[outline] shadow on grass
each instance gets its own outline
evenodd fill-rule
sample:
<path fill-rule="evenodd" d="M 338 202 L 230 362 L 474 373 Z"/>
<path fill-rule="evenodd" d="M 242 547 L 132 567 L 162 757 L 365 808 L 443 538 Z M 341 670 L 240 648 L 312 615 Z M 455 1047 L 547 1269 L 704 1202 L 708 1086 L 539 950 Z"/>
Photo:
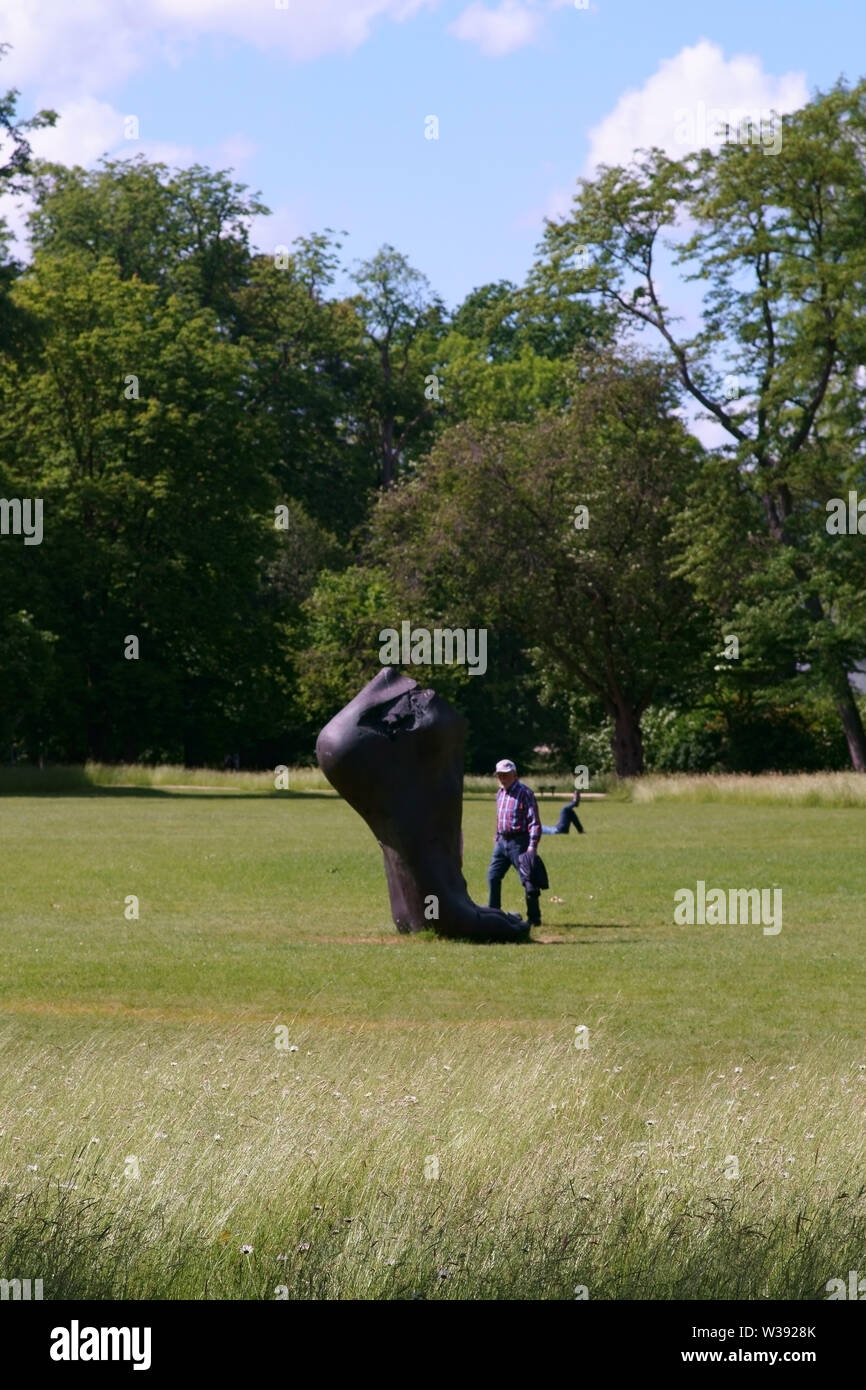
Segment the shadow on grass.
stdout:
<path fill-rule="evenodd" d="M 551 929 L 555 928 L 561 930 L 573 931 L 580 930 L 622 930 L 634 928 L 638 924 L 627 922 L 610 922 L 606 923 L 592 922 L 558 922 L 551 925 Z"/>
<path fill-rule="evenodd" d="M 0 803 L 4 797 L 62 797 L 77 798 L 100 797 L 126 797 L 141 798 L 229 800 L 285 800 L 326 799 L 334 802 L 344 800 L 335 793 L 324 790 L 296 791 L 288 790 L 263 790 L 259 791 L 223 790 L 218 788 L 110 786 L 97 785 L 83 781 L 79 784 L 41 786 L 32 784 L 16 786 L 0 781 Z"/>
<path fill-rule="evenodd" d="M 586 931 L 620 932 L 633 929 L 636 924 L 626 923 L 557 923 L 547 927 L 543 924 L 539 929 L 541 936 L 531 938 L 530 944 L 582 946 L 595 946 L 602 944 L 634 943 L 638 938 L 631 936 L 602 937 L 595 940 L 576 939 L 572 935 L 564 936 L 551 936 L 546 934 L 554 931 L 572 933 Z"/>

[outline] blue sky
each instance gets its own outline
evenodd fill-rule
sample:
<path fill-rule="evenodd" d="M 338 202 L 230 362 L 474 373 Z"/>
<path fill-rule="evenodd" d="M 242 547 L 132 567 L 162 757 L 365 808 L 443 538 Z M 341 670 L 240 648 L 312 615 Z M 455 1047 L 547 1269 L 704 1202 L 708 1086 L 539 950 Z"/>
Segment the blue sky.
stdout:
<path fill-rule="evenodd" d="M 853 81 L 852 56 L 866 53 L 866 7 L 834 0 L 819 6 L 796 0 L 729 0 L 723 5 L 593 0 L 585 11 L 567 0 L 290 0 L 285 10 L 263 0 L 0 0 L 0 38 L 15 45 L 0 68 L 1 85 L 20 87 L 22 112 L 47 103 L 62 112 L 59 128 L 34 141 L 38 153 L 67 162 L 94 163 L 101 150 L 236 167 L 237 177 L 259 191 L 275 216 L 255 226 L 255 241 L 265 250 L 327 225 L 350 231 L 343 255 L 366 258 L 387 240 L 404 252 L 451 306 L 477 284 L 504 276 L 520 282 L 530 266 L 545 216 L 564 212 L 578 177 L 600 158 L 621 160 L 639 143 L 670 144 L 678 113 L 708 106 L 792 109 L 843 73 Z M 123 139 L 123 116 L 138 116 L 140 139 Z M 425 117 L 438 116 L 439 139 L 425 140 Z"/>

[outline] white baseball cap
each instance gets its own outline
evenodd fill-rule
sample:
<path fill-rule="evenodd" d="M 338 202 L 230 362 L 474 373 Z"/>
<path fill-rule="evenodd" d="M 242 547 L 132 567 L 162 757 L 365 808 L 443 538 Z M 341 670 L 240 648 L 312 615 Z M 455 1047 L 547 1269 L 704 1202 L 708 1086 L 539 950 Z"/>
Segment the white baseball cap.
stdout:
<path fill-rule="evenodd" d="M 505 772 L 515 772 L 517 771 L 515 763 L 512 760 L 504 759 L 497 762 L 495 770 L 496 773 Z"/>

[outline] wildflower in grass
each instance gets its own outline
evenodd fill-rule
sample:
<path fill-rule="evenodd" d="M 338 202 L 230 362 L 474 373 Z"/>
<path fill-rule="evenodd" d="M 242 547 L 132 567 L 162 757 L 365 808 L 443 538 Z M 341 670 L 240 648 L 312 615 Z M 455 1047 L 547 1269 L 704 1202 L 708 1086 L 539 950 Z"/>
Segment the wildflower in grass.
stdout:
<path fill-rule="evenodd" d="M 310 1248 L 310 1242 L 300 1242 L 297 1247 L 298 1252 L 307 1252 Z"/>
<path fill-rule="evenodd" d="M 240 1253 L 243 1255 L 251 1255 L 253 1252 L 253 1246 L 249 1244 L 243 1244 L 240 1248 Z"/>

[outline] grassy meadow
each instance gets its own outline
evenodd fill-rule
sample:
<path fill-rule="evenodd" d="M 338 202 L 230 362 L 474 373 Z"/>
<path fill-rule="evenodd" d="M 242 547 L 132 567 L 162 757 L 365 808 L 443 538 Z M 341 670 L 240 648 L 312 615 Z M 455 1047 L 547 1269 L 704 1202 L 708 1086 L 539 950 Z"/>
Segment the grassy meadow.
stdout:
<path fill-rule="evenodd" d="M 397 934 L 390 921 L 379 849 L 358 816 L 310 775 L 279 795 L 256 773 L 182 777 L 177 769 L 163 782 L 9 786 L 0 795 L 2 968 L 0 983 L 0 1277 L 43 1278 L 46 1298 L 371 1298 L 822 1299 L 827 1280 L 866 1267 L 866 1191 L 863 1110 L 866 1093 L 866 861 L 863 811 L 838 792 L 775 798 L 635 793 L 587 803 L 580 812 L 588 834 L 542 840 L 551 882 L 536 946 L 482 946 Z M 720 888 L 782 887 L 784 928 L 673 925 L 674 892 L 701 879 Z M 467 786 L 464 872 L 475 900 L 484 901 L 493 822 L 493 795 Z M 522 906 L 513 874 L 504 882 L 503 907 Z M 558 802 L 544 802 L 543 819 L 553 824 Z"/>

